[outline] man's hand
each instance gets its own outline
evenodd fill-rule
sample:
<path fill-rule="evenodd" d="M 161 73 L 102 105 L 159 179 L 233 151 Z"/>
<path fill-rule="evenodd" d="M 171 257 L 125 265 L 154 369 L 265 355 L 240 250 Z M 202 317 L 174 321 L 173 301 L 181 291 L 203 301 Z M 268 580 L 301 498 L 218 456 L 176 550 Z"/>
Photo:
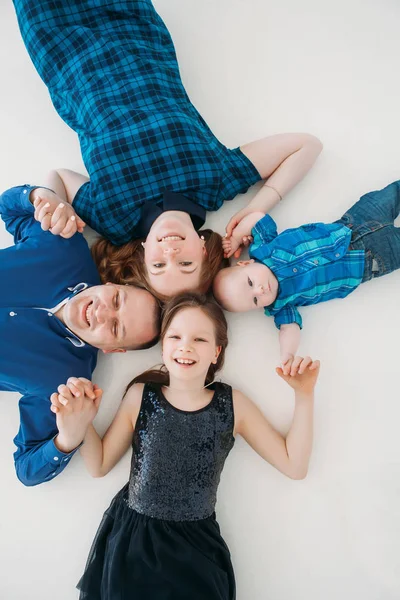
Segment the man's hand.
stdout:
<path fill-rule="evenodd" d="M 76 213 L 73 207 L 53 192 L 44 188 L 37 188 L 31 192 L 31 200 L 35 209 L 34 218 L 41 223 L 41 227 L 45 231 L 49 230 L 54 235 L 58 235 L 67 239 L 71 237 L 77 232 L 82 233 L 85 226 L 84 222 Z"/>
<path fill-rule="evenodd" d="M 88 427 L 93 421 L 98 411 L 103 391 L 97 385 L 93 385 L 90 381 L 84 378 L 78 378 L 70 377 L 65 385 L 60 385 L 57 393 L 52 394 L 51 399 L 51 409 L 56 415 L 57 426 L 59 433 L 55 440 L 56 447 L 63 452 L 67 453 L 72 451 L 83 441 Z"/>
<path fill-rule="evenodd" d="M 290 374 L 286 375 L 280 366 L 276 370 L 277 374 L 293 388 L 296 392 L 300 392 L 304 394 L 312 394 L 318 377 L 320 366 L 320 360 L 313 361 L 311 357 L 308 356 L 304 358 L 300 356 L 296 356 L 291 362 Z"/>

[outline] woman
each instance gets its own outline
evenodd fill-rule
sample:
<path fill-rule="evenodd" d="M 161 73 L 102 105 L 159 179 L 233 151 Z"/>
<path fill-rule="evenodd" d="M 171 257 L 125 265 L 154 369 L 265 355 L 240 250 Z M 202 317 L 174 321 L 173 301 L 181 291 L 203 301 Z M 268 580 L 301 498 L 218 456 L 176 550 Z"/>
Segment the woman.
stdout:
<path fill-rule="evenodd" d="M 208 289 L 213 277 L 221 266 L 221 238 L 210 233 L 194 235 L 204 223 L 206 210 L 217 210 L 224 201 L 244 192 L 258 180 L 270 178 L 260 193 L 271 208 L 300 180 L 313 164 L 321 149 L 320 141 L 306 134 L 293 134 L 274 136 L 231 150 L 218 141 L 190 101 L 182 84 L 173 43 L 166 27 L 149 0 L 93 1 L 72 0 L 66 4 L 46 0 L 36 5 L 29 0 L 14 0 L 22 36 L 35 66 L 48 88 L 55 108 L 68 125 L 78 133 L 83 157 L 91 181 L 69 171 L 59 171 L 68 196 L 79 216 L 113 245 L 102 242 L 95 253 L 104 276 L 114 262 L 114 253 L 120 266 L 121 281 L 132 282 L 139 279 L 162 299 L 185 289 Z M 129 243 L 122 253 L 114 248 Z"/>

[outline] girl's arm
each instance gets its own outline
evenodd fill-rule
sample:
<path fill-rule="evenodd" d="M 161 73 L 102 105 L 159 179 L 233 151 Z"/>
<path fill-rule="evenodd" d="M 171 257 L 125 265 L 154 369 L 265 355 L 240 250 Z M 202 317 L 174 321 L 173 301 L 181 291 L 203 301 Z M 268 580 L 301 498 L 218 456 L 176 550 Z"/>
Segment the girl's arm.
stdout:
<path fill-rule="evenodd" d="M 319 361 L 314 361 L 309 357 L 296 357 L 292 366 L 292 372 L 296 372 L 294 376 L 284 375 L 281 368 L 277 368 L 278 375 L 288 383 L 295 391 L 295 406 L 292 424 L 286 438 L 274 429 L 255 404 L 248 398 L 240 392 L 234 390 L 233 397 L 235 417 L 235 433 L 239 433 L 260 456 L 284 474 L 293 479 L 303 479 L 307 474 L 312 445 L 313 433 L 313 419 L 314 389 L 319 371 Z"/>
<path fill-rule="evenodd" d="M 142 383 L 132 386 L 124 398 L 113 421 L 102 440 L 91 423 L 85 425 L 85 432 L 80 452 L 90 474 L 94 477 L 101 477 L 107 474 L 118 462 L 130 447 L 137 418 L 140 408 L 143 389 Z M 73 405 L 77 402 L 84 402 L 97 388 L 87 380 L 70 378 L 65 386 L 60 386 L 58 394 L 53 394 L 51 400 L 53 406 L 52 410 L 57 413 L 58 419 L 66 409 L 72 410 Z"/>

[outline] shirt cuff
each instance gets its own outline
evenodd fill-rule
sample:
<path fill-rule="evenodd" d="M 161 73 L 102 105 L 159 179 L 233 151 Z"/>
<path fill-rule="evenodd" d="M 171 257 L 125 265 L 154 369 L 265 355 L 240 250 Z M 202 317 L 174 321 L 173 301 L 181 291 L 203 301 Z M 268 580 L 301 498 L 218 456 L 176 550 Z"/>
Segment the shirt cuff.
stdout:
<path fill-rule="evenodd" d="M 23 210 L 29 212 L 34 213 L 35 209 L 32 202 L 30 200 L 30 195 L 33 190 L 40 188 L 45 189 L 56 193 L 52 190 L 44 186 L 33 186 L 28 184 L 24 184 L 26 185 L 21 186 L 20 199 L 20 203 Z"/>
<path fill-rule="evenodd" d="M 43 455 L 47 462 L 56 466 L 68 462 L 78 449 L 82 446 L 83 442 L 70 452 L 69 453 L 65 453 L 59 450 L 56 446 L 54 441 L 58 434 L 57 434 L 43 447 Z"/>

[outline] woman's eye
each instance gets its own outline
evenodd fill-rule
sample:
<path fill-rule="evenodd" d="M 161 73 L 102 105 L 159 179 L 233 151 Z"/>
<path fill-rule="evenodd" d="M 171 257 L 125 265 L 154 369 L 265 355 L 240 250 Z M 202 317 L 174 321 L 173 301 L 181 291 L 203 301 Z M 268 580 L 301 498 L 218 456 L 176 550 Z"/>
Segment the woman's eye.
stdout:
<path fill-rule="evenodd" d="M 248 276 L 248 284 L 251 288 L 253 285 L 253 284 L 250 278 Z"/>
<path fill-rule="evenodd" d="M 117 292 L 114 298 L 114 305 L 116 309 L 118 309 L 120 305 L 120 296 L 119 292 Z"/>
<path fill-rule="evenodd" d="M 165 263 L 155 263 L 153 266 L 156 268 L 161 268 L 165 266 Z"/>
<path fill-rule="evenodd" d="M 116 339 L 118 335 L 118 326 L 117 322 L 115 322 L 113 328 L 113 334 Z"/>
<path fill-rule="evenodd" d="M 178 263 L 182 266 L 188 266 L 192 265 L 192 261 L 185 261 Z"/>

